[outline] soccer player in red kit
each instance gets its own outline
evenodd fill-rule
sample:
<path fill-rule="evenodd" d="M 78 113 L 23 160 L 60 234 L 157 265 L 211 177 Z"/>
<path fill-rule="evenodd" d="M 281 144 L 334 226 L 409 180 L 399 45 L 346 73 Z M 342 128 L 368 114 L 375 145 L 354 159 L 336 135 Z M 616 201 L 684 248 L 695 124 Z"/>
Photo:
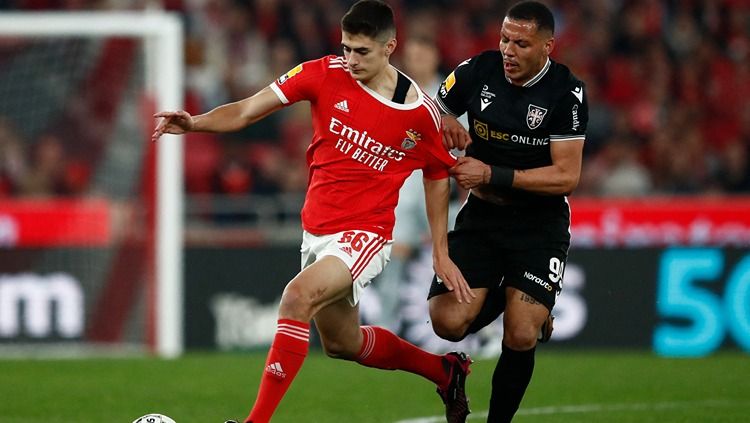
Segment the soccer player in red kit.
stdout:
<path fill-rule="evenodd" d="M 365 366 L 391 370 L 403 370 L 420 375 L 435 383 L 445 405 L 448 422 L 464 422 L 469 411 L 464 389 L 465 378 L 469 371 L 470 359 L 463 353 L 433 354 L 422 350 L 380 327 L 359 325 L 358 302 L 364 289 L 386 264 L 390 253 L 394 211 L 403 181 L 416 169 L 422 169 L 429 222 L 433 239 L 434 268 L 438 276 L 459 302 L 470 302 L 473 295 L 461 273 L 449 257 L 447 247 L 447 212 L 449 196 L 448 170 L 456 160 L 442 145 L 440 115 L 436 106 L 413 81 L 389 64 L 389 59 L 396 46 L 393 12 L 387 4 L 374 0 L 364 0 L 354 4 L 341 20 L 343 57 L 329 56 L 300 64 L 253 96 L 194 117 L 183 111 L 156 113 L 161 120 L 153 134 L 154 141 L 164 133 L 178 134 L 190 131 L 228 132 L 238 130 L 289 104 L 305 100 L 311 104 L 314 135 L 307 152 L 309 185 L 302 213 L 303 239 L 301 248 L 302 270 L 287 285 L 281 298 L 277 331 L 269 352 L 255 404 L 245 422 L 264 423 L 269 421 L 308 353 L 310 319 L 315 322 L 325 351 L 330 357 L 355 361 Z"/>

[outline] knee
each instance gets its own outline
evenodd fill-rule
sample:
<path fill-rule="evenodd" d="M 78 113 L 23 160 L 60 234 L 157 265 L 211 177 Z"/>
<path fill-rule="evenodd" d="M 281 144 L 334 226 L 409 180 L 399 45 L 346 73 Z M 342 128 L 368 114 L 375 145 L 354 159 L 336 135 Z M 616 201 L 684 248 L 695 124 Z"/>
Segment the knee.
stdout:
<path fill-rule="evenodd" d="M 303 290 L 291 282 L 283 291 L 279 308 L 279 317 L 301 321 L 308 321 L 312 319 L 312 315 L 313 305 L 308 295 L 305 294 Z"/>
<path fill-rule="evenodd" d="M 536 346 L 539 328 L 536 327 L 532 324 L 508 324 L 506 323 L 503 336 L 503 344 L 512 349 L 518 351 L 525 351 L 533 348 Z"/>
<path fill-rule="evenodd" d="M 443 339 L 453 342 L 457 342 L 462 340 L 465 338 L 470 323 L 458 318 L 453 318 L 437 317 L 438 316 L 432 318 L 432 327 L 436 335 Z"/>
<path fill-rule="evenodd" d="M 354 360 L 358 352 L 353 347 L 350 343 L 342 342 L 335 340 L 326 340 L 322 342 L 322 346 L 325 353 L 328 357 L 336 359 L 350 360 Z"/>
<path fill-rule="evenodd" d="M 473 317 L 468 314 L 464 308 L 458 307 L 449 301 L 447 304 L 441 296 L 430 299 L 429 304 L 429 312 L 433 330 L 440 338 L 454 342 L 458 342 L 465 338 Z"/>

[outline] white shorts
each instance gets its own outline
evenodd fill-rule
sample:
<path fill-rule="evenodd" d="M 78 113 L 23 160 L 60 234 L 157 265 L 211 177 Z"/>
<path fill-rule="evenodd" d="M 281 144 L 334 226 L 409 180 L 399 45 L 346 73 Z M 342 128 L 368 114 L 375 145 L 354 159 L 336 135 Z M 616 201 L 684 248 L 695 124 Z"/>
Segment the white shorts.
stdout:
<path fill-rule="evenodd" d="M 392 242 L 377 234 L 367 231 L 355 230 L 326 235 L 315 235 L 303 230 L 303 239 L 301 247 L 301 268 L 303 269 L 326 256 L 335 256 L 342 260 L 350 270 L 353 282 L 352 289 L 352 295 L 347 298 L 352 306 L 357 305 L 364 289 L 368 286 L 373 278 L 380 274 L 390 259 Z"/>

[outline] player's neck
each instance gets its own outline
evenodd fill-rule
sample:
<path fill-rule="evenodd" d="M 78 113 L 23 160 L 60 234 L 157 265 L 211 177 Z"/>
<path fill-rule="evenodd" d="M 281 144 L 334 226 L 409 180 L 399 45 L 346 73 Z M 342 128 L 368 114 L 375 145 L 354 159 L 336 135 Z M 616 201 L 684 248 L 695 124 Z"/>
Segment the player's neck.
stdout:
<path fill-rule="evenodd" d="M 362 82 L 366 87 L 377 93 L 385 98 L 392 98 L 397 84 L 398 75 L 396 69 L 392 66 L 389 63 L 382 71 L 375 75 L 370 79 Z"/>

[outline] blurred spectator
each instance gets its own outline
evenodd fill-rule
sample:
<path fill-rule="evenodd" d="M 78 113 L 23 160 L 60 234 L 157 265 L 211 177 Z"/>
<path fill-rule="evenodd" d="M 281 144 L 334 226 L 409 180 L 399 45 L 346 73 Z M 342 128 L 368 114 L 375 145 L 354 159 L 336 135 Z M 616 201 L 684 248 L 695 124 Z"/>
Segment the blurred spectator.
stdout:
<path fill-rule="evenodd" d="M 331 51 L 328 47 L 328 33 L 319 15 L 322 11 L 307 7 L 292 7 L 289 9 L 291 21 L 291 38 L 296 48 L 298 56 L 304 60 L 327 55 Z"/>
<path fill-rule="evenodd" d="M 253 188 L 253 193 L 260 194 L 277 194 L 282 191 L 283 183 L 288 166 L 287 160 L 278 146 L 269 144 L 257 144 L 252 146 L 249 151 L 249 155 L 255 181 Z"/>
<path fill-rule="evenodd" d="M 623 136 L 617 136 L 610 140 L 599 154 L 587 165 L 583 176 L 582 187 L 591 194 L 603 196 L 614 196 L 623 197 L 644 196 L 652 193 L 652 184 L 648 170 L 639 159 L 639 146 L 634 139 Z"/>
<path fill-rule="evenodd" d="M 700 130 L 694 126 L 682 127 L 679 133 L 669 139 L 666 152 L 663 158 L 664 173 L 665 177 L 658 188 L 664 192 L 679 194 L 698 194 L 707 186 L 708 178 L 708 164 L 706 152 L 706 143 Z"/>
<path fill-rule="evenodd" d="M 586 82 L 587 100 L 592 104 L 598 105 L 589 109 L 589 120 L 587 128 L 587 134 L 584 149 L 585 162 L 592 156 L 598 153 L 606 142 L 609 136 L 611 136 L 614 130 L 615 120 L 615 111 L 613 107 L 602 101 L 600 92 L 601 90 L 597 79 L 593 78 Z"/>
<path fill-rule="evenodd" d="M 438 71 L 440 63 L 441 63 L 438 48 L 432 39 L 425 36 L 414 36 L 408 38 L 405 42 L 403 48 L 403 69 L 419 86 L 424 92 L 433 97 L 437 92 L 441 83 L 444 78 Z"/>
<path fill-rule="evenodd" d="M 232 0 L 207 0 L 195 6 L 196 19 L 194 20 L 197 34 L 191 38 L 194 44 L 188 44 L 196 50 L 192 52 L 194 63 L 190 66 L 189 81 L 200 93 L 203 98 L 203 106 L 208 109 L 230 101 L 243 98 L 270 82 L 267 65 L 268 42 L 259 30 L 251 8 L 247 2 Z"/>
<path fill-rule="evenodd" d="M 20 184 L 20 191 L 22 196 L 43 197 L 66 194 L 66 188 L 64 184 L 64 176 L 67 160 L 62 141 L 57 136 L 50 134 L 43 134 L 37 141 L 31 150 L 31 156 L 29 169 L 27 174 Z"/>
<path fill-rule="evenodd" d="M 66 165 L 62 177 L 62 185 L 64 188 L 65 195 L 74 196 L 80 196 L 85 194 L 89 191 L 90 181 L 92 173 L 92 170 L 89 164 L 84 160 L 80 158 L 69 159 Z"/>
<path fill-rule="evenodd" d="M 24 141 L 18 134 L 9 120 L 0 118 L 0 197 L 7 197 L 19 194 L 20 185 L 26 174 L 27 167 L 24 149 L 26 145 Z"/>
<path fill-rule="evenodd" d="M 457 7 L 449 10 L 445 10 L 440 19 L 440 26 L 437 32 L 437 41 L 443 62 L 447 68 L 453 69 L 462 61 L 467 57 L 470 57 L 487 48 L 491 48 L 489 45 L 485 46 L 478 45 L 478 41 L 472 30 L 472 21 L 469 15 L 468 9 L 460 5 Z"/>
<path fill-rule="evenodd" d="M 212 176 L 213 182 L 213 191 L 219 194 L 231 196 L 237 196 L 246 195 L 251 192 L 253 185 L 253 180 L 249 166 L 242 151 L 242 145 L 236 142 L 226 141 L 223 151 L 224 156 Z"/>
<path fill-rule="evenodd" d="M 689 6 L 688 2 L 677 2 L 677 10 L 673 12 L 673 16 L 669 19 L 669 23 L 665 31 L 664 38 L 671 50 L 678 60 L 686 58 L 692 54 L 696 49 L 701 39 L 701 34 L 698 27 L 698 23 L 693 17 L 691 12 L 688 8 Z"/>
<path fill-rule="evenodd" d="M 718 169 L 717 180 L 720 190 L 729 193 L 745 193 L 750 192 L 750 144 L 737 140 L 728 144 L 721 153 Z"/>

